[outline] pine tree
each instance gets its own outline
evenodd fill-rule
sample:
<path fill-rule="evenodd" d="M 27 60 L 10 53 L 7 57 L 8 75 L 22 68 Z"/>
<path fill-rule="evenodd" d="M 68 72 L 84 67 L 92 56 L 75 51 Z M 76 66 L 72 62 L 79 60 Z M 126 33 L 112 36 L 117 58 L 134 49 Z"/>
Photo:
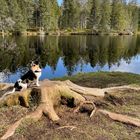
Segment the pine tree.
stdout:
<path fill-rule="evenodd" d="M 58 27 L 58 22 L 59 12 L 59 8 L 56 0 L 50 0 L 52 1 L 48 0 L 40 0 L 39 3 L 39 7 L 38 11 L 39 9 L 40 19 L 40 27 L 44 27 L 46 30 L 57 29 Z"/>
<path fill-rule="evenodd" d="M 28 29 L 29 27 L 32 22 L 31 20 L 33 19 L 34 4 L 34 1 L 32 0 L 27 0 L 29 1 L 25 0 L 17 0 L 18 5 L 21 11 L 22 17 L 23 15 L 24 22 L 26 25 Z"/>
<path fill-rule="evenodd" d="M 17 2 L 17 0 L 11 0 L 13 1 L 10 0 L 6 0 L 8 5 L 9 11 L 9 15 L 15 23 L 14 27 L 15 31 L 22 31 L 26 29 L 26 24 L 23 17 L 21 10 Z"/>
<path fill-rule="evenodd" d="M 126 15 L 125 16 L 126 12 L 125 14 L 125 9 L 124 9 L 122 0 L 113 0 L 112 5 L 111 21 L 111 29 L 118 30 L 124 30 L 126 27 L 126 23 L 127 25 L 125 17 Z"/>
<path fill-rule="evenodd" d="M 111 4 L 110 0 L 103 0 L 102 4 L 101 5 L 101 18 L 100 25 L 100 29 L 106 31 L 110 29 L 110 23 L 111 9 Z"/>
<path fill-rule="evenodd" d="M 87 5 L 86 5 L 82 7 L 79 14 L 79 18 L 80 22 L 79 20 L 79 26 L 81 29 L 85 29 L 87 26 L 87 21 L 89 13 L 88 12 Z"/>
<path fill-rule="evenodd" d="M 64 28 L 70 28 L 74 27 L 74 23 L 75 11 L 74 0 L 64 0 L 62 8 L 62 18 L 61 16 L 62 23 L 61 27 Z"/>
<path fill-rule="evenodd" d="M 75 1 L 75 5 L 74 3 L 75 7 L 75 17 L 74 21 L 75 21 L 76 28 L 85 29 L 87 26 L 87 21 L 89 14 L 88 4 L 87 0 L 79 0 Z"/>
<path fill-rule="evenodd" d="M 2 20 L 7 17 L 9 12 L 8 7 L 8 6 L 5 0 L 1 0 L 0 9 L 0 16 L 1 20 Z"/>
<path fill-rule="evenodd" d="M 98 29 L 100 21 L 101 16 L 100 13 L 100 0 L 92 0 L 91 3 L 91 7 L 89 19 L 88 24 L 88 28 L 94 29 Z"/>
<path fill-rule="evenodd" d="M 128 10 L 130 18 L 130 29 L 132 32 L 136 32 L 138 29 L 138 22 L 139 18 L 138 20 L 139 16 L 138 18 L 138 11 L 139 13 L 138 9 L 139 10 L 137 6 L 137 0 L 131 0 L 128 5 Z"/>
<path fill-rule="evenodd" d="M 9 10 L 8 11 L 8 6 L 5 0 L 1 0 L 0 9 L 0 30 L 2 30 L 2 32 L 5 28 L 4 22 L 5 20 L 8 16 Z"/>
<path fill-rule="evenodd" d="M 57 0 L 52 0 L 51 7 L 51 24 L 50 28 L 53 30 L 58 29 L 58 22 L 60 14 L 60 10 L 58 5 Z"/>

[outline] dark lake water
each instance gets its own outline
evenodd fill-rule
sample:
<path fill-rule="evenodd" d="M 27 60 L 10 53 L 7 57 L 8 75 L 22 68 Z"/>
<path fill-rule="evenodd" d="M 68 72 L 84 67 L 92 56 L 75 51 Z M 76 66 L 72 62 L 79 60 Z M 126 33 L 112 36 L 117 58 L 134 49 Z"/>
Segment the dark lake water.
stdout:
<path fill-rule="evenodd" d="M 42 67 L 42 75 L 40 80 L 46 79 L 50 79 L 58 77 L 62 77 L 68 75 L 73 75 L 80 72 L 86 72 L 109 71 L 117 71 L 130 72 L 140 74 L 140 36 L 81 36 L 47 36 L 43 37 L 12 37 L 4 38 L 0 37 L 0 82 L 15 82 L 22 75 L 27 71 L 30 61 L 35 59 L 39 59 Z"/>

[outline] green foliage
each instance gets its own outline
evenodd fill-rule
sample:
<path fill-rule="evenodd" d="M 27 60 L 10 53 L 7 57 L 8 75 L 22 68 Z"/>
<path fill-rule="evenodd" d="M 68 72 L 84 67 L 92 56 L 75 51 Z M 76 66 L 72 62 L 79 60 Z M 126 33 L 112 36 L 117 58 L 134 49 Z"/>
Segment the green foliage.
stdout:
<path fill-rule="evenodd" d="M 63 5 L 61 9 L 62 11 L 62 15 L 60 19 L 60 27 L 65 29 L 70 28 L 76 29 L 78 32 L 78 29 L 87 29 L 85 28 L 95 31 L 121 31 L 127 31 L 136 32 L 138 28 L 138 8 L 136 0 L 133 0 L 129 1 L 129 3 L 125 0 L 75 0 L 64 0 L 64 1 Z"/>
<path fill-rule="evenodd" d="M 32 24 L 32 18 L 34 10 L 34 5 L 33 0 L 17 0 L 18 5 L 21 11 L 22 17 L 23 15 L 24 23 L 26 26 L 26 28 L 29 28 Z"/>
<path fill-rule="evenodd" d="M 100 21 L 101 16 L 100 9 L 100 0 L 92 0 L 91 4 L 92 6 L 91 7 L 89 19 L 88 23 L 88 27 L 92 29 L 98 29 Z"/>
<path fill-rule="evenodd" d="M 110 20 L 111 12 L 111 7 L 110 0 L 103 0 L 102 4 L 101 5 L 101 13 L 100 28 L 101 30 L 106 31 L 110 29 L 110 25 L 111 19 Z"/>
<path fill-rule="evenodd" d="M 0 19 L 1 21 L 8 16 L 9 11 L 8 6 L 5 0 L 1 0 L 0 9 Z"/>
<path fill-rule="evenodd" d="M 8 6 L 5 0 L 1 0 L 0 9 L 0 30 L 3 31 L 7 28 L 8 28 L 7 21 L 8 16 L 9 12 Z"/>
<path fill-rule="evenodd" d="M 138 24 L 139 16 L 138 18 L 139 12 L 138 10 L 140 9 L 136 6 L 136 0 L 131 0 L 128 6 L 129 18 L 130 19 L 129 28 L 135 32 L 136 32 L 138 28 Z"/>
<path fill-rule="evenodd" d="M 0 30 L 4 30 L 17 31 L 19 32 L 27 30 L 27 29 L 36 27 L 37 28 L 44 27 L 44 29 L 49 30 L 53 30 L 58 29 L 58 20 L 60 13 L 59 6 L 58 8 L 57 0 L 33 0 L 11 0 L 1 0 L 0 11 Z"/>
<path fill-rule="evenodd" d="M 50 30 L 57 29 L 58 27 L 58 22 L 59 12 L 59 8 L 56 0 L 50 0 L 52 1 L 48 0 L 41 0 L 37 3 L 39 3 L 39 7 L 40 19 L 40 26 L 44 27 L 46 30 Z"/>
<path fill-rule="evenodd" d="M 64 0 L 63 5 L 62 14 L 61 19 L 62 21 L 61 22 L 62 26 L 61 24 L 62 28 L 66 28 L 70 27 L 70 28 L 74 27 L 74 21 L 75 11 L 74 0 Z"/>
<path fill-rule="evenodd" d="M 113 0 L 112 6 L 111 21 L 111 29 L 120 30 L 124 30 L 126 26 L 126 22 L 125 15 L 126 17 L 125 13 L 125 10 L 123 6 L 122 0 Z"/>
<path fill-rule="evenodd" d="M 58 6 L 57 0 L 1 0 L 0 11 L 0 29 L 2 32 L 11 31 L 19 31 L 17 32 L 25 31 L 28 29 L 36 29 L 36 31 L 41 28 L 48 32 L 51 31 L 55 31 L 59 29 L 70 29 L 73 31 L 84 31 L 87 29 L 92 30 L 109 32 L 110 30 L 115 31 L 127 31 L 136 32 L 138 29 L 139 13 L 139 9 L 137 5 L 137 0 L 130 0 L 129 3 L 125 0 L 64 0 L 61 7 Z"/>
<path fill-rule="evenodd" d="M 22 30 L 26 29 L 26 25 L 23 17 L 22 14 L 21 10 L 18 4 L 17 0 L 14 0 L 10 1 L 12 0 L 7 0 L 7 2 L 9 9 L 9 15 L 15 23 L 14 28 L 14 30 L 18 31 L 22 31 Z"/>

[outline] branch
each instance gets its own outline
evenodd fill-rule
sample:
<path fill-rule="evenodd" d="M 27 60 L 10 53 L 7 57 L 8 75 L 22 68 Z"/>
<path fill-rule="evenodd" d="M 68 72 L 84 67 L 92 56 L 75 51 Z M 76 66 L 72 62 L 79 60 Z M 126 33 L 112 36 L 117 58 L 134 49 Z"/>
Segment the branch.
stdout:
<path fill-rule="evenodd" d="M 140 119 L 134 118 L 129 116 L 116 113 L 113 113 L 106 110 L 98 110 L 99 112 L 105 115 L 107 115 L 113 120 L 128 124 L 134 125 L 135 126 L 140 127 Z"/>
<path fill-rule="evenodd" d="M 60 129 L 70 128 L 70 130 L 72 130 L 76 128 L 75 126 L 64 126 L 56 128 L 59 130 Z"/>

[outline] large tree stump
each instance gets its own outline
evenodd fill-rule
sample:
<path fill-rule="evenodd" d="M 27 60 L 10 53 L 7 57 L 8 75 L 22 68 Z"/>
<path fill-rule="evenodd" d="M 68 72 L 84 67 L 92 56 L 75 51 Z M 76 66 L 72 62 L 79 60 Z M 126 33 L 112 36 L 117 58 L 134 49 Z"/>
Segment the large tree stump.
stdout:
<path fill-rule="evenodd" d="M 46 80 L 41 82 L 40 83 L 41 87 L 32 87 L 26 90 L 20 92 L 16 92 L 12 94 L 5 96 L 4 94 L 0 99 L 0 106 L 6 106 L 21 105 L 25 107 L 37 106 L 36 107 L 35 111 L 32 112 L 26 116 L 17 121 L 9 127 L 5 134 L 0 138 L 2 139 L 6 139 L 13 135 L 15 132 L 16 128 L 18 128 L 22 121 L 29 118 L 35 120 L 33 121 L 38 121 L 41 117 L 43 114 L 49 117 L 50 120 L 55 121 L 59 121 L 60 119 L 55 110 L 55 108 L 60 106 L 62 102 L 63 103 L 74 108 L 75 107 L 75 112 L 79 111 L 80 107 L 84 104 L 89 104 L 93 106 L 91 112 L 90 117 L 92 117 L 97 111 L 105 115 L 108 115 L 111 119 L 125 123 L 127 123 L 140 127 L 140 120 L 120 114 L 113 113 L 102 109 L 102 110 L 97 108 L 94 103 L 95 102 L 97 97 L 100 98 L 104 98 L 106 95 L 115 90 L 124 90 L 129 89 L 136 90 L 140 90 L 140 88 L 138 87 L 125 86 L 119 87 L 106 88 L 102 89 L 96 88 L 92 88 L 82 87 L 75 84 L 68 80 L 66 81 L 52 81 Z M 84 97 L 88 95 L 93 97 L 93 101 L 89 101 Z M 1 87 L 2 90 L 6 89 L 8 86 L 6 85 Z"/>

